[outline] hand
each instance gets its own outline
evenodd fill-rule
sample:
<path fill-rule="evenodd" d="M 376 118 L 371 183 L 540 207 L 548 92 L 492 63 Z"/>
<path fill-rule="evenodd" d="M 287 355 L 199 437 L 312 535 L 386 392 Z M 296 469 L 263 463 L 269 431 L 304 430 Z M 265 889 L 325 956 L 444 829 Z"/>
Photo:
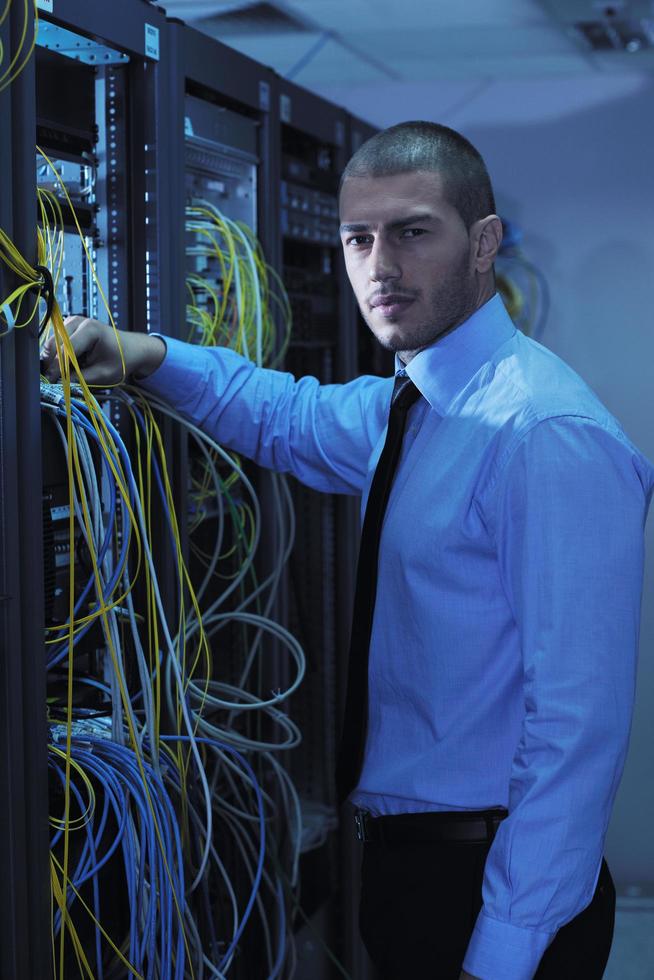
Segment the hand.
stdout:
<path fill-rule="evenodd" d="M 64 321 L 74 351 L 86 382 L 95 385 L 110 385 L 125 381 L 130 374 L 137 373 L 146 376 L 154 371 L 161 364 L 166 352 L 165 343 L 159 338 L 143 333 L 119 331 L 115 332 L 111 327 L 96 320 L 80 316 L 71 316 Z M 43 348 L 41 354 L 43 372 L 50 382 L 57 382 L 61 375 L 54 336 L 50 336 Z M 116 332 L 120 342 L 119 349 Z"/>
<path fill-rule="evenodd" d="M 459 980 L 481 980 L 481 978 L 477 978 L 462 969 Z"/>

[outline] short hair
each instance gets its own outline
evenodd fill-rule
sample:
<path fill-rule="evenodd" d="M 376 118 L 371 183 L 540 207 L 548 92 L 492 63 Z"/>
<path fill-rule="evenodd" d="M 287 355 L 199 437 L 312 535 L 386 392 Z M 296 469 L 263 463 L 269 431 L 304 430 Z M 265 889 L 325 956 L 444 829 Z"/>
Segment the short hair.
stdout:
<path fill-rule="evenodd" d="M 348 162 L 341 176 L 338 194 L 347 179 L 366 176 L 375 177 L 391 176 L 415 171 L 431 171 L 439 173 L 443 178 L 446 198 L 457 210 L 468 230 L 478 220 L 495 213 L 495 200 L 488 171 L 481 155 L 471 143 L 458 132 L 443 125 L 426 121 L 409 121 L 394 125 L 376 134 L 363 143 Z"/>

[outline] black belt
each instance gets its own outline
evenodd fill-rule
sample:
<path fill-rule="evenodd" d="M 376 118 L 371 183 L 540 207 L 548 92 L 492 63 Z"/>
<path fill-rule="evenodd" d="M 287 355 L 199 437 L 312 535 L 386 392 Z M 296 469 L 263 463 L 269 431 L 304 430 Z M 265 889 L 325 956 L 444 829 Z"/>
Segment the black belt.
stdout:
<path fill-rule="evenodd" d="M 508 811 L 504 807 L 473 811 L 446 811 L 411 813 L 373 817 L 366 810 L 356 809 L 354 815 L 357 840 L 365 842 L 391 843 L 426 842 L 444 840 L 469 841 L 492 841 L 500 822 L 508 816 Z"/>

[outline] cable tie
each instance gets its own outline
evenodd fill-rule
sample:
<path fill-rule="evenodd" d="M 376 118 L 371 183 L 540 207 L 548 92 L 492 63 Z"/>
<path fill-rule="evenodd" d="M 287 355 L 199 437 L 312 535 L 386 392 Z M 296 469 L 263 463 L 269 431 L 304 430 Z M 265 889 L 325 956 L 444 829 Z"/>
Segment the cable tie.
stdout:
<path fill-rule="evenodd" d="M 40 298 L 44 298 L 46 302 L 46 311 L 44 317 L 39 326 L 38 336 L 41 337 L 45 330 L 51 318 L 53 310 L 55 297 L 55 291 L 53 278 L 50 270 L 45 266 L 36 264 L 33 268 L 41 274 L 42 282 L 33 284 L 29 287 L 31 291 L 37 292 Z"/>

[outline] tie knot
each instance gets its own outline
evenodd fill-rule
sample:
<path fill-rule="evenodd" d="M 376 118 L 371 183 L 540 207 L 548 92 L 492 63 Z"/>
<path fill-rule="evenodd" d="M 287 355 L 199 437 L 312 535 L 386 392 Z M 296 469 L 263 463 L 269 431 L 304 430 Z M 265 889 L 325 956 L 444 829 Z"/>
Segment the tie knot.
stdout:
<path fill-rule="evenodd" d="M 405 372 L 400 372 L 395 377 L 395 382 L 392 395 L 391 404 L 391 408 L 396 411 L 408 409 L 417 399 L 420 395 L 419 390 Z"/>

